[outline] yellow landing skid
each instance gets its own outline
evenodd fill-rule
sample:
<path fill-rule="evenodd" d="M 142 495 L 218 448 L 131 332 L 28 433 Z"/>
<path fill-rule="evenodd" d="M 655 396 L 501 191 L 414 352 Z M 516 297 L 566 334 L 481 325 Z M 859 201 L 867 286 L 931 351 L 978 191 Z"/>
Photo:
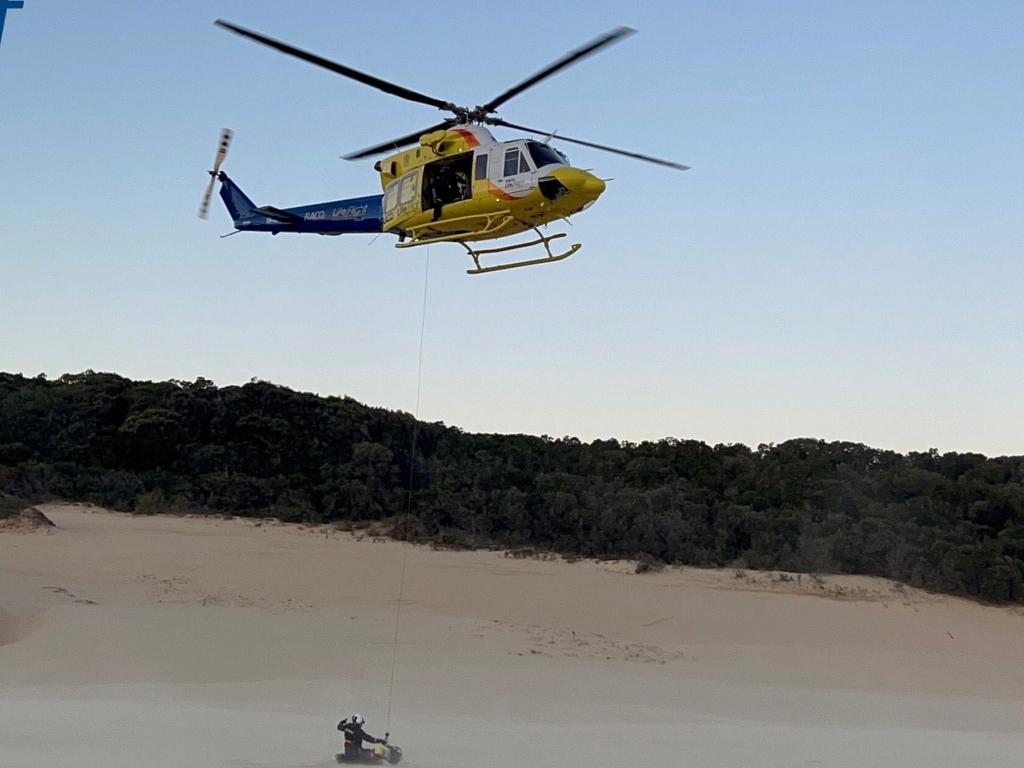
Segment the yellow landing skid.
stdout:
<path fill-rule="evenodd" d="M 566 236 L 566 232 L 545 237 L 535 226 L 530 226 L 539 238 L 528 242 L 490 249 L 474 249 L 466 242 L 491 237 L 502 237 L 498 232 L 516 220 L 509 210 L 444 219 L 446 227 L 453 224 L 466 226 L 468 230 L 446 234 L 431 234 L 436 224 L 432 222 L 411 227 L 407 231 L 410 241 L 397 243 L 396 248 L 408 248 L 440 242 L 457 242 L 465 248 L 476 265 L 475 269 L 466 270 L 468 274 L 478 274 L 560 261 L 572 255 L 583 246 L 578 243 L 572 245 L 565 253 L 553 254 L 549 242 Z M 480 265 L 480 256 L 530 247 L 543 244 L 547 257 L 485 267 Z"/>
<path fill-rule="evenodd" d="M 550 247 L 550 241 L 566 236 L 566 233 L 561 233 L 550 236 L 544 236 L 534 226 L 539 238 L 528 242 L 499 248 L 473 250 L 465 241 L 459 241 L 466 249 L 476 265 L 476 268 L 467 270 L 467 274 L 473 275 L 522 267 L 556 262 L 567 258 L 575 253 L 583 246 L 579 243 L 573 244 L 568 250 L 560 254 L 553 254 Z M 481 266 L 479 257 L 483 255 L 510 251 L 534 246 L 539 244 L 543 245 L 548 255 L 547 257 L 485 267 Z"/>

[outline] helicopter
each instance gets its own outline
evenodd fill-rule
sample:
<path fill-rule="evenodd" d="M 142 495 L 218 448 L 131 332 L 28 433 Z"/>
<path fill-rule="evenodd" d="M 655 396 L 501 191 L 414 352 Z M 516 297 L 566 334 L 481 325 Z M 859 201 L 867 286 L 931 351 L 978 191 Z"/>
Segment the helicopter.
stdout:
<path fill-rule="evenodd" d="M 234 133 L 228 128 L 222 132 L 208 186 L 199 209 L 200 218 L 207 218 L 215 181 L 221 181 L 220 195 L 238 232 L 290 232 L 335 235 L 350 233 L 387 233 L 397 235 L 396 248 L 408 248 L 446 241 L 463 245 L 474 264 L 468 275 L 562 261 L 582 248 L 579 242 L 556 254 L 551 243 L 567 233 L 544 234 L 539 227 L 568 218 L 590 207 L 606 189 L 606 181 L 583 169 L 573 167 L 567 156 L 550 144 L 554 140 L 605 151 L 683 171 L 690 168 L 676 162 L 512 123 L 496 115 L 497 108 L 549 77 L 635 32 L 626 26 L 615 29 L 570 52 L 482 105 L 465 107 L 389 82 L 218 18 L 215 24 L 236 34 L 397 97 L 430 106 L 451 114 L 437 124 L 343 156 L 346 160 L 359 160 L 390 152 L 375 164 L 383 191 L 379 194 L 288 208 L 256 205 L 222 169 Z M 547 253 L 543 257 L 483 266 L 480 257 L 539 246 Z M 497 141 L 487 126 L 500 126 L 542 137 Z M 480 248 L 474 244 L 518 235 L 532 231 L 536 238 L 504 246 Z"/>

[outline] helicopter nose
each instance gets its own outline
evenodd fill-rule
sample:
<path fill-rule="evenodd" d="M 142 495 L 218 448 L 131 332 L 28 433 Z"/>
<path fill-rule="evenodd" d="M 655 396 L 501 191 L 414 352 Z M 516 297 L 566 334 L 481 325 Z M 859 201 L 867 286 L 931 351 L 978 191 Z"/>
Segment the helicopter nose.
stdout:
<path fill-rule="evenodd" d="M 606 185 L 604 181 L 590 174 L 587 174 L 588 178 L 583 181 L 581 188 L 581 192 L 588 197 L 592 199 L 596 199 L 605 191 Z"/>
<path fill-rule="evenodd" d="M 606 187 L 605 182 L 588 172 L 578 168 L 564 167 L 556 170 L 552 174 L 570 191 L 583 197 L 589 202 L 597 199 L 604 191 Z"/>

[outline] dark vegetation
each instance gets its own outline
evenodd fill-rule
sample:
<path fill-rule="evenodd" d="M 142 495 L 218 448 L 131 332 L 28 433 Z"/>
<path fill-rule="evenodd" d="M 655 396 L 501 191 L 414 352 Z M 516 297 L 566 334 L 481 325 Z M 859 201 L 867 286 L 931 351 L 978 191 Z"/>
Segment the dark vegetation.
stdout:
<path fill-rule="evenodd" d="M 901 454 L 850 443 L 801 439 L 755 448 L 670 439 L 644 443 L 468 433 L 433 422 L 419 425 L 415 457 L 409 456 L 415 420 L 407 414 L 368 407 L 348 398 L 322 398 L 262 382 L 219 388 L 209 381 L 136 382 L 114 375 L 88 372 L 55 380 L 0 373 L 0 492 L 18 498 L 0 506 L 13 508 L 26 499 L 67 498 L 143 513 L 188 512 L 267 516 L 299 522 L 392 520 L 396 536 L 450 546 L 513 546 L 581 556 L 638 558 L 646 571 L 665 563 L 880 575 L 929 589 L 1001 601 L 1024 602 L 1024 458 L 929 452 Z"/>
<path fill-rule="evenodd" d="M 22 510 L 26 508 L 26 501 L 12 495 L 0 492 L 0 520 L 14 517 L 21 513 Z"/>

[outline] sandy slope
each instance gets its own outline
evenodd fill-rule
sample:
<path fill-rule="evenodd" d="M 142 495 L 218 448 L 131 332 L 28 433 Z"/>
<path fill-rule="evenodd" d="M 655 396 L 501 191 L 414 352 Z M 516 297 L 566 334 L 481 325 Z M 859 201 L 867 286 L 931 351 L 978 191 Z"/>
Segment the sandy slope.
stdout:
<path fill-rule="evenodd" d="M 618 766 L 636 764 L 718 767 L 899 766 L 906 768 L 1020 765 L 1024 759 L 1024 614 L 924 594 L 875 579 L 782 580 L 780 575 L 685 570 L 634 576 L 625 565 L 518 560 L 495 553 L 453 553 L 410 547 L 391 729 L 413 768 L 480 766 Z M 329 765 L 339 742 L 333 724 L 356 708 L 367 714 L 371 734 L 384 730 L 402 546 L 329 531 L 234 520 L 141 518 L 57 505 L 46 508 L 56 532 L 0 532 L 0 766 L 303 768 Z"/>

